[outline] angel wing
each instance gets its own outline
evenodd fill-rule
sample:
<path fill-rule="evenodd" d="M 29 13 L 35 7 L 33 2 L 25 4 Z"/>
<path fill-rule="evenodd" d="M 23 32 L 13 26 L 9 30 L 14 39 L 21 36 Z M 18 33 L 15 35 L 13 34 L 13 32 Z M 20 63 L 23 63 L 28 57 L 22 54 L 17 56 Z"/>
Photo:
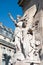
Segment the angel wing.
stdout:
<path fill-rule="evenodd" d="M 34 5 L 27 10 L 25 12 L 23 17 L 27 17 L 28 15 L 29 18 L 34 16 L 37 10 L 36 5 Z"/>

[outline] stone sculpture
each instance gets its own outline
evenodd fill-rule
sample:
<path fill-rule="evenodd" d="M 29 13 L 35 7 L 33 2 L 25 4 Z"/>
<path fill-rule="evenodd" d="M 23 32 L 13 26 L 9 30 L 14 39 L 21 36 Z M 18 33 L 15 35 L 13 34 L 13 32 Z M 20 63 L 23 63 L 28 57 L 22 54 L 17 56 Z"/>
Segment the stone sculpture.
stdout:
<path fill-rule="evenodd" d="M 36 33 L 35 30 L 36 30 L 35 25 L 33 25 L 33 21 L 34 21 L 34 16 L 37 10 L 35 4 L 33 7 L 35 7 L 33 8 L 35 11 L 34 14 L 32 16 L 29 16 L 30 14 L 26 16 L 25 15 L 22 17 L 19 16 L 17 17 L 17 21 L 14 20 L 14 18 L 11 15 L 10 16 L 12 20 L 15 24 L 16 25 L 15 31 L 14 31 L 14 38 L 15 38 L 14 43 L 16 47 L 15 59 L 14 60 L 16 62 L 15 65 L 19 65 L 19 63 L 21 63 L 22 62 L 24 65 L 39 65 L 40 64 L 40 55 L 42 55 L 40 53 L 41 52 L 41 41 L 39 39 L 36 38 L 36 34 L 35 34 Z M 28 62 L 29 64 L 26 64 L 26 62 Z M 31 10 L 31 7 L 29 11 Z M 29 60 L 27 61 L 27 60 Z M 20 62 L 18 63 L 18 62 Z M 35 8 L 35 9 L 34 8 Z M 39 23 L 39 22 L 38 22 Z M 23 61 L 23 62 L 22 61 Z M 21 64 L 20 65 L 21 65 Z"/>

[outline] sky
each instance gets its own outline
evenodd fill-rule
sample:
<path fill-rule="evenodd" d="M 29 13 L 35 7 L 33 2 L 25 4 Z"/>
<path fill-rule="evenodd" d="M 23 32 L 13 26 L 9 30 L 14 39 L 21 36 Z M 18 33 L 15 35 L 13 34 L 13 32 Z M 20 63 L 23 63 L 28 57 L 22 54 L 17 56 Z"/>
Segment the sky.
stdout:
<path fill-rule="evenodd" d="M 13 16 L 15 20 L 17 16 L 17 15 L 21 15 L 22 17 L 23 13 L 21 6 L 20 8 L 18 4 L 17 5 L 18 0 L 0 0 L 0 23 L 1 21 L 3 25 L 7 27 L 12 29 L 13 31 L 15 28 L 14 23 L 12 22 L 8 15 L 9 11 Z"/>

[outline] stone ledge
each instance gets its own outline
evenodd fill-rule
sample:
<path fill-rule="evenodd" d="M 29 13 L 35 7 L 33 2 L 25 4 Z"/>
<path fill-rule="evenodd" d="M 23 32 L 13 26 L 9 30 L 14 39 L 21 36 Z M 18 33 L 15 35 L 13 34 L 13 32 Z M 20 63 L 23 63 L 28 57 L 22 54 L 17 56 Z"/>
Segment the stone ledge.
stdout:
<path fill-rule="evenodd" d="M 15 49 L 15 45 L 4 40 L 0 39 L 0 44 L 10 48 Z"/>

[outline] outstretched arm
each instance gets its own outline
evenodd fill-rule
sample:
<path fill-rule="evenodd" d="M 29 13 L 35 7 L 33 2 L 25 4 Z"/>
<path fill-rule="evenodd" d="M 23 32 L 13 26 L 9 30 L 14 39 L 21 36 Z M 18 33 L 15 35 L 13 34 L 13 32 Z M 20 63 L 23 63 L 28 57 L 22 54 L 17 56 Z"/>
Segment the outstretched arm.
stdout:
<path fill-rule="evenodd" d="M 16 27 L 17 25 L 16 19 L 15 21 L 13 17 L 10 12 L 9 14 L 8 12 L 8 14 L 10 18 L 13 22 L 15 25 Z"/>

